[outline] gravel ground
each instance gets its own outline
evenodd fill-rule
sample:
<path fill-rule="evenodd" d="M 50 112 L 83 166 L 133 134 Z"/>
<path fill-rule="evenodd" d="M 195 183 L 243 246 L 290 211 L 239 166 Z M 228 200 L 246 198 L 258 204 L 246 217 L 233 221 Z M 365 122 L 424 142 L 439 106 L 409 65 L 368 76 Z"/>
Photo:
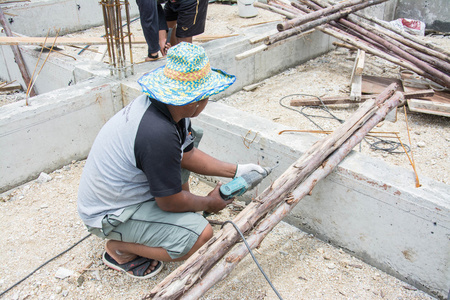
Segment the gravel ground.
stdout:
<path fill-rule="evenodd" d="M 435 299 L 428 295 L 393 277 L 312 236 L 282 222 L 267 236 L 255 255 L 265 271 L 284 299 Z M 86 236 L 87 232 L 76 212 L 77 189 L 84 161 L 79 161 L 24 185 L 0 195 L 1 236 L 0 249 L 0 293 L 21 279 L 51 258 L 63 252 Z M 139 299 L 146 295 L 154 286 L 174 270 L 181 263 L 167 263 L 161 273 L 149 280 L 136 280 L 105 267 L 101 260 L 104 243 L 100 238 L 90 236 L 73 248 L 47 264 L 2 297 L 6 299 Z M 219 101 L 298 129 L 319 129 L 298 112 L 280 106 L 280 100 L 287 104 L 292 94 L 309 94 L 317 96 L 326 96 L 347 94 L 353 59 L 347 50 L 339 49 L 264 81 L 261 86 L 250 92 L 242 91 Z M 450 137 L 447 118 L 421 114 L 407 114 L 412 143 L 408 140 L 403 109 L 399 109 L 397 123 L 383 122 L 376 130 L 383 131 L 398 131 L 403 142 L 412 146 L 419 176 L 427 176 L 448 184 Z M 205 294 L 203 299 L 278 299 L 250 257 L 246 257 L 230 275 Z M 210 4 L 206 34 L 236 34 L 249 25 L 281 18 L 277 15 L 262 10 L 256 18 L 246 19 L 237 17 L 237 6 Z M 368 57 L 364 74 L 395 77 L 398 73 L 398 68 L 374 57 Z M 370 150 L 367 143 L 362 143 L 361 151 L 391 163 L 411 169 L 405 155 Z M 354 112 L 355 106 L 332 107 L 332 114 L 344 120 Z M 192 177 L 191 190 L 198 194 L 205 194 L 212 188 Z M 212 218 L 220 220 L 232 219 L 238 212 L 238 207 L 231 206 Z M 87 51 L 76 57 L 78 50 L 67 47 L 64 52 L 80 59 L 90 59 L 96 53 Z M 330 119 L 314 120 L 324 129 L 333 129 L 338 123 Z M 0 105 L 21 99 L 24 95 L 20 94 L 0 96 Z M 143 61 L 146 52 L 145 47 L 133 47 L 134 56 Z M 79 34 L 100 36 L 104 33 L 100 27 Z M 449 49 L 448 38 L 437 37 L 432 40 Z M 137 35 L 142 35 L 139 23 L 135 22 L 131 31 Z M 219 22 L 221 26 L 210 26 Z M 285 82 L 296 82 L 289 86 Z"/>
<path fill-rule="evenodd" d="M 254 254 L 275 287 L 284 299 L 435 299 L 428 295 L 326 243 L 287 224 L 282 222 L 264 239 L 260 248 Z M 87 232 L 76 212 L 77 188 L 84 161 L 71 164 L 46 176 L 5 193 L 0 200 L 1 230 L 0 257 L 0 293 L 26 276 L 45 262 L 63 252 L 86 236 Z M 104 266 L 101 259 L 104 248 L 104 241 L 91 235 L 73 248 L 41 268 L 30 277 L 4 295 L 4 299 L 141 299 L 159 282 L 174 270 L 181 263 L 166 263 L 162 272 L 148 280 L 134 279 Z M 247 256 L 233 271 L 229 276 L 207 292 L 202 299 L 277 299 L 275 294 L 257 268 L 251 257 Z M 222 221 L 232 219 L 239 211 L 239 207 L 246 204 L 238 202 L 236 207 L 232 205 L 211 218 Z M 209 192 L 211 187 L 191 177 L 191 188 L 194 193 L 203 195 Z M 217 231 L 220 226 L 213 226 Z"/>

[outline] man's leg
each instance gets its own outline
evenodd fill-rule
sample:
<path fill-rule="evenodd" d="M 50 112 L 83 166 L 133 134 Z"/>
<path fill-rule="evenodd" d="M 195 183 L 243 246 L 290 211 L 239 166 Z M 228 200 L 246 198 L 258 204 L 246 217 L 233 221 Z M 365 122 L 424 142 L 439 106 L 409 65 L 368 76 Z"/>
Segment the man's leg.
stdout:
<path fill-rule="evenodd" d="M 168 48 L 170 48 L 170 41 L 167 41 L 168 26 L 167 25 L 164 10 L 161 4 L 157 4 L 158 12 L 158 16 L 159 36 L 159 41 L 160 51 L 164 57 L 167 53 Z"/>
<path fill-rule="evenodd" d="M 192 43 L 193 37 L 200 34 L 204 32 L 205 28 L 207 14 L 208 0 L 187 0 L 180 2 L 176 9 L 177 13 L 176 24 L 176 43 L 184 42 Z"/>
<path fill-rule="evenodd" d="M 140 244 L 124 242 L 112 240 L 108 240 L 105 247 L 108 254 L 116 260 L 120 264 L 128 262 L 136 258 L 136 256 L 140 256 L 161 261 L 169 262 L 176 261 L 181 261 L 185 260 L 189 257 L 209 240 L 213 235 L 213 231 L 212 226 L 208 224 L 198 238 L 194 245 L 189 251 L 188 253 L 181 257 L 172 259 L 165 249 L 146 246 Z M 153 267 L 157 264 L 155 263 Z"/>
<path fill-rule="evenodd" d="M 105 247 L 107 252 L 117 263 L 121 264 L 129 262 L 139 256 L 155 260 L 149 266 L 145 274 L 150 273 L 158 265 L 158 261 L 178 261 L 187 259 L 189 257 L 212 237 L 213 233 L 212 227 L 209 224 L 200 214 L 194 213 L 173 213 L 162 211 L 157 205 L 156 201 L 148 201 L 138 205 L 132 206 L 124 210 L 120 216 L 108 215 L 103 219 L 101 229 L 88 227 L 90 232 L 108 240 Z"/>
<path fill-rule="evenodd" d="M 177 22 L 176 20 L 174 21 L 167 21 L 167 24 L 170 29 L 172 29 L 172 32 L 170 38 L 170 44 L 173 46 L 177 44 L 178 44 L 177 38 L 176 35 L 176 28 Z"/>
<path fill-rule="evenodd" d="M 158 58 L 158 53 L 160 49 L 159 42 L 159 29 L 157 1 L 140 0 L 136 0 L 139 9 L 141 26 L 148 46 L 148 56 L 146 59 L 146 61 Z"/>

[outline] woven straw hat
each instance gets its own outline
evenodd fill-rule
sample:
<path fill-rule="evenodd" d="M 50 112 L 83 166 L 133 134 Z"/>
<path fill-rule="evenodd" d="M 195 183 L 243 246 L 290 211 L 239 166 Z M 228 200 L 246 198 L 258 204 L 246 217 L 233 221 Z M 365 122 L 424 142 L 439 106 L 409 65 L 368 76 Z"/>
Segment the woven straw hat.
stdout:
<path fill-rule="evenodd" d="M 142 76 L 138 81 L 141 86 L 144 93 L 161 102 L 172 105 L 179 106 L 202 100 L 227 89 L 236 79 L 234 75 L 230 75 L 220 70 L 211 68 L 205 51 L 202 47 L 190 43 L 182 42 L 175 46 L 170 48 L 167 54 L 167 61 L 166 65 L 156 69 Z"/>

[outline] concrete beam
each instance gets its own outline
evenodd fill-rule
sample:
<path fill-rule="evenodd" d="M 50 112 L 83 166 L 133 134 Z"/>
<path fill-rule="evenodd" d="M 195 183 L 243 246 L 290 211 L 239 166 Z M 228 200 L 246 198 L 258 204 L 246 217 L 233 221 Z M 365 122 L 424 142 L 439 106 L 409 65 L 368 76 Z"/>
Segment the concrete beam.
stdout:
<path fill-rule="evenodd" d="M 24 101 L 11 104 L 1 107 L 0 112 L 0 146 L 2 158 L 0 162 L 0 193 L 21 184 L 36 178 L 42 172 L 50 172 L 63 166 L 74 160 L 85 159 L 98 132 L 105 122 L 122 107 L 120 88 L 120 84 L 102 79 L 87 81 L 74 87 L 63 89 L 32 98 L 30 105 L 26 106 Z"/>
<path fill-rule="evenodd" d="M 303 199 L 285 221 L 313 234 L 326 241 L 343 248 L 364 261 L 437 297 L 446 298 L 450 287 L 450 190 L 450 186 L 421 176 L 422 187 L 415 189 L 415 177 L 413 171 L 389 165 L 381 161 L 353 151 L 345 160 L 341 162 L 334 172 L 316 186 L 311 195 Z M 258 162 L 263 166 L 273 166 L 279 161 L 279 165 L 261 185 L 258 190 L 262 192 L 273 180 L 277 178 L 318 139 L 310 134 L 288 134 L 278 135 L 279 131 L 289 128 L 218 103 L 210 103 L 201 115 L 193 121 L 194 125 L 201 126 L 205 131 L 199 148 L 223 160 L 242 163 Z M 255 192 L 246 195 L 254 198 Z"/>

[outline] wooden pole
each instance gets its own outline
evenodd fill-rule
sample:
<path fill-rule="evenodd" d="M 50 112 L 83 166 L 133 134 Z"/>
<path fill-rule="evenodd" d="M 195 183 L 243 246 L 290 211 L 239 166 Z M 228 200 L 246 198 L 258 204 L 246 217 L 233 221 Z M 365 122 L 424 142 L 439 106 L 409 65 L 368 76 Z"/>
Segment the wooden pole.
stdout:
<path fill-rule="evenodd" d="M 273 229 L 298 203 L 304 197 L 312 192 L 314 186 L 332 172 L 337 165 L 344 159 L 357 144 L 359 144 L 372 128 L 376 126 L 390 111 L 401 103 L 403 99 L 402 93 L 396 92 L 391 98 L 387 100 L 379 110 L 360 128 L 331 155 L 309 176 L 294 190 L 284 200 L 273 213 L 266 217 L 246 240 L 251 249 L 258 247 L 263 240 Z M 234 248 L 224 259 L 209 272 L 194 286 L 181 297 L 185 300 L 191 299 L 193 300 L 198 299 L 212 287 L 216 283 L 226 277 L 249 252 L 245 245 L 241 244 Z"/>
<path fill-rule="evenodd" d="M 374 17 L 371 17 L 364 14 L 359 13 L 355 13 L 355 15 L 362 18 L 372 22 L 378 25 L 403 37 L 405 41 L 410 41 L 416 44 L 421 46 L 426 49 L 433 50 L 442 54 L 444 56 L 440 56 L 440 58 L 446 60 L 450 59 L 450 52 L 433 44 L 434 43 L 426 42 L 410 34 L 403 32 L 395 27 L 391 26 L 384 21 L 382 21 Z M 414 45 L 409 45 L 412 47 L 417 47 Z M 434 54 L 432 55 L 439 56 Z"/>
<path fill-rule="evenodd" d="M 407 60 L 423 71 L 421 75 L 442 85 L 450 89 L 450 76 L 436 69 L 414 56 L 398 47 L 386 40 L 354 23 L 349 21 L 345 19 L 340 19 L 338 22 L 349 28 L 358 32 L 362 35 L 371 39 L 382 45 L 400 57 Z"/>
<path fill-rule="evenodd" d="M 282 24 L 278 24 L 277 29 L 281 32 L 271 36 L 265 40 L 265 44 L 270 45 L 279 41 L 300 33 L 304 32 L 334 20 L 336 20 L 356 11 L 387 1 L 388 0 L 372 0 L 347 7 L 343 5 L 351 2 L 347 0 L 338 6 L 331 6 L 325 9 L 319 10 L 303 15 L 298 14 L 296 19 L 295 16 L 289 16 L 290 21 L 288 21 Z M 272 5 L 263 5 L 261 6 L 257 6 L 265 9 L 270 9 Z M 352 0 L 351 4 L 357 3 L 366 0 Z M 299 25 L 294 26 L 295 22 Z M 343 6 L 346 9 L 342 9 Z"/>
<path fill-rule="evenodd" d="M 24 80 L 25 84 L 27 87 L 30 85 L 31 79 L 26 68 L 20 49 L 17 45 L 11 45 L 11 48 L 13 52 L 15 59 L 15 61 L 17 64 Z M 0 8 L 0 22 L 5 31 L 5 32 L 8 37 L 12 37 L 13 35 L 11 30 L 8 24 L 2 8 Z M 30 91 L 30 96 L 34 96 L 37 94 L 36 93 L 33 87 Z"/>
<path fill-rule="evenodd" d="M 406 39 L 402 38 L 399 36 L 382 28 L 377 28 L 367 23 L 361 21 L 357 18 L 353 16 L 348 16 L 347 19 L 351 22 L 363 28 L 385 40 L 404 51 L 408 52 L 419 59 L 424 61 L 432 65 L 445 72 L 450 73 L 450 56 L 445 55 L 441 53 L 421 46 L 421 45 L 410 42 Z"/>
<path fill-rule="evenodd" d="M 322 164 L 325 159 L 341 145 L 358 129 L 375 114 L 381 104 L 394 93 L 398 86 L 394 82 L 373 100 L 369 100 L 362 104 L 359 109 L 332 134 L 316 143 L 293 164 L 268 188 L 242 211 L 233 221 L 243 233 L 252 229 L 266 215 L 283 201 L 301 183 Z M 225 226 L 183 264 L 156 286 L 152 290 L 145 298 L 152 299 L 176 299 L 180 297 L 203 277 L 231 248 L 238 240 L 239 236 L 233 227 Z"/>
<path fill-rule="evenodd" d="M 316 19 L 339 11 L 350 6 L 362 3 L 367 0 L 347 0 L 349 1 L 344 1 L 332 6 L 303 15 L 298 16 L 295 18 L 284 22 L 277 25 L 277 29 L 280 31 L 283 31 Z M 385 0 L 381 0 L 384 2 Z"/>

